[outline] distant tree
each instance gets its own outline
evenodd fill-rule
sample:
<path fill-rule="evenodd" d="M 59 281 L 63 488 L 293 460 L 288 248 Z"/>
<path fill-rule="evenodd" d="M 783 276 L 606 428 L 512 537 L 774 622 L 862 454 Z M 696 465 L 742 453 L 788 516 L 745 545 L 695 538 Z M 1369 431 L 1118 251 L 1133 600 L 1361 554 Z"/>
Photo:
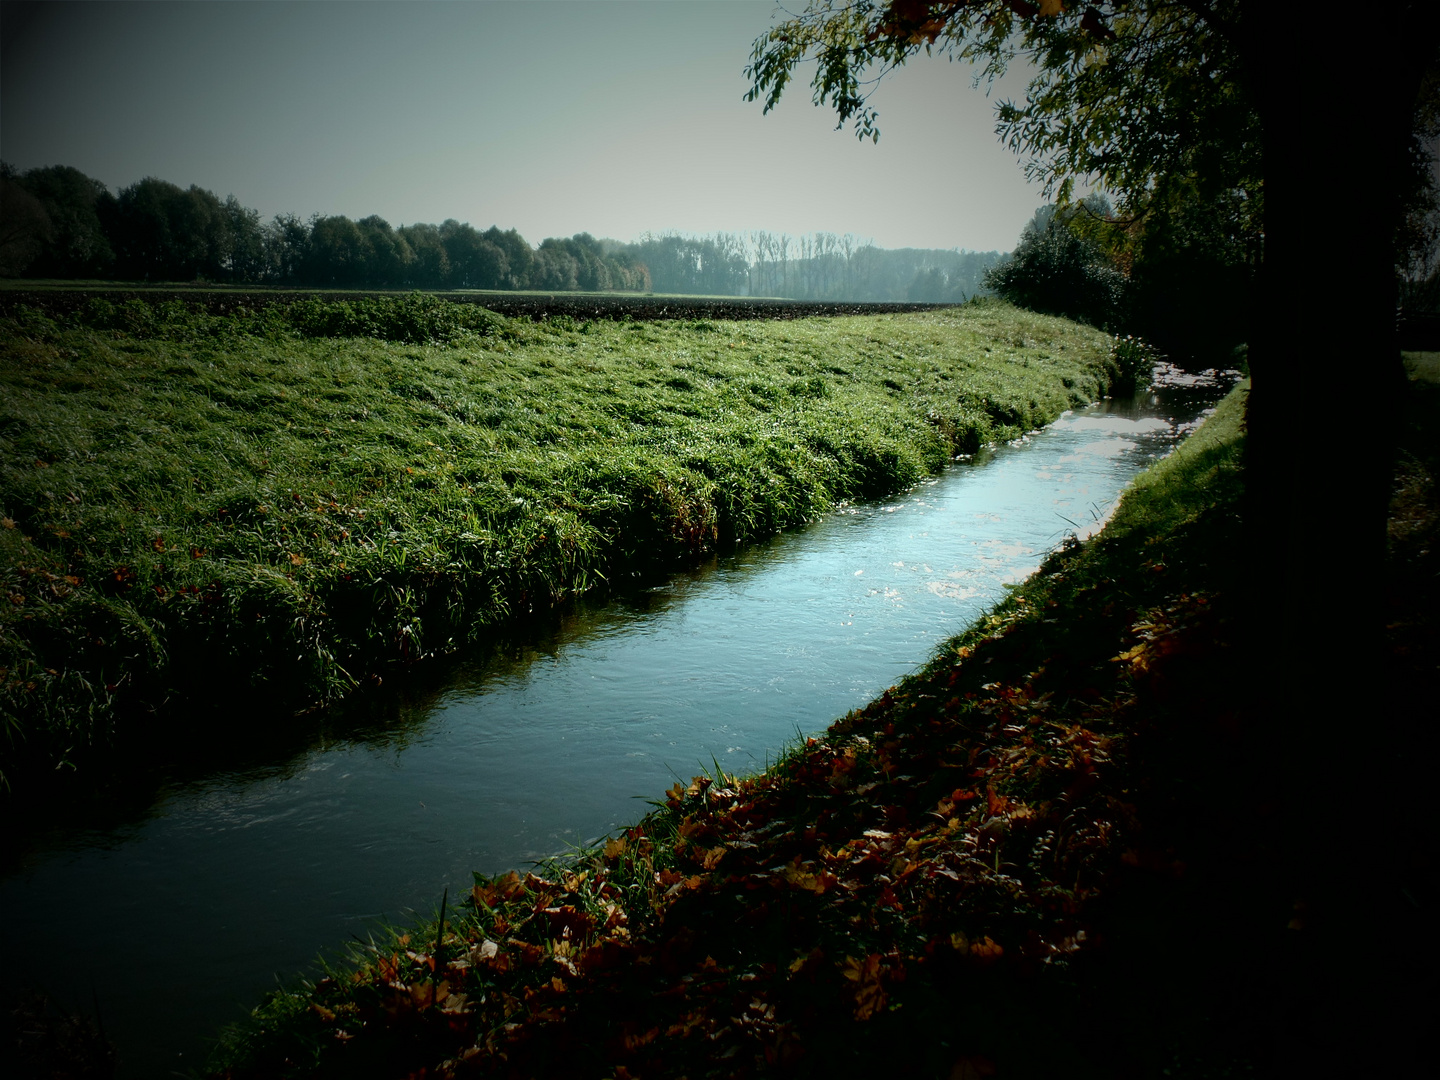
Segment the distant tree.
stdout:
<path fill-rule="evenodd" d="M 495 225 L 482 234 L 484 239 L 499 249 L 505 256 L 503 280 L 491 287 L 521 289 L 529 287 L 530 273 L 534 255 L 533 249 L 515 229 L 502 231 Z"/>
<path fill-rule="evenodd" d="M 415 224 L 399 227 L 398 232 L 405 240 L 413 254 L 408 285 L 418 288 L 437 289 L 446 287 L 451 271 L 448 255 L 437 226 L 430 224 Z"/>
<path fill-rule="evenodd" d="M 13 277 L 22 275 L 33 263 L 52 238 L 51 223 L 41 202 L 17 182 L 8 166 L 0 167 L 0 276 Z"/>
<path fill-rule="evenodd" d="M 510 280 L 510 244 L 504 242 L 504 236 L 494 229 L 483 235 L 468 223 L 462 224 L 450 218 L 440 226 L 438 232 L 446 252 L 450 268 L 448 282 L 453 287 L 466 288 L 501 289 L 514 286 Z M 519 243 L 528 257 L 529 247 L 520 239 Z M 490 233 L 498 233 L 497 237 L 491 237 Z"/>
<path fill-rule="evenodd" d="M 942 270 L 937 267 L 932 267 L 917 272 L 908 289 L 906 299 L 913 302 L 937 303 L 942 301 L 946 294 L 948 282 Z"/>
<path fill-rule="evenodd" d="M 559 245 L 577 260 L 577 288 L 588 291 L 603 291 L 613 287 L 613 280 L 609 263 L 598 241 L 590 233 L 577 233 L 568 240 L 559 241 Z"/>
<path fill-rule="evenodd" d="M 578 289 L 581 263 L 567 248 L 563 241 L 553 238 L 544 239 L 535 253 L 530 272 L 530 287 L 535 289 L 559 291 L 569 291 Z"/>
<path fill-rule="evenodd" d="M 366 283 L 375 287 L 399 287 L 405 284 L 409 276 L 414 255 L 404 237 L 396 232 L 387 221 L 374 214 L 356 222 L 367 249 L 367 267 L 364 279 Z"/>
<path fill-rule="evenodd" d="M 48 237 L 30 270 L 35 276 L 61 278 L 108 276 L 113 267 L 114 253 L 101 221 L 100 208 L 114 203 L 114 197 L 104 184 L 68 165 L 30 169 L 17 179 L 20 185 L 41 203 L 50 225 Z"/>
<path fill-rule="evenodd" d="M 313 218 L 300 276 L 306 284 L 337 287 L 354 287 L 364 284 L 371 268 L 372 250 L 365 234 L 354 221 L 344 215 Z"/>
<path fill-rule="evenodd" d="M 267 263 L 264 232 L 260 222 L 258 211 L 245 207 L 232 195 L 227 197 L 222 207 L 226 237 L 223 264 L 228 279 L 235 282 L 260 282 L 266 277 Z"/>
<path fill-rule="evenodd" d="M 279 284 L 294 284 L 300 282 L 305 270 L 311 230 L 310 225 L 294 214 L 279 214 L 267 225 L 262 226 L 262 239 L 264 263 L 263 280 Z"/>
<path fill-rule="evenodd" d="M 152 176 L 121 190 L 106 226 L 117 257 L 117 269 L 122 276 L 147 280 L 177 280 L 216 279 L 224 277 L 228 238 L 225 210 L 215 194 L 195 186 L 185 189 Z"/>
<path fill-rule="evenodd" d="M 448 284 L 453 287 L 481 287 L 478 283 L 479 274 L 477 259 L 483 239 L 478 231 L 468 223 L 461 223 L 454 219 L 448 219 L 437 229 L 446 253 L 449 269 Z"/>

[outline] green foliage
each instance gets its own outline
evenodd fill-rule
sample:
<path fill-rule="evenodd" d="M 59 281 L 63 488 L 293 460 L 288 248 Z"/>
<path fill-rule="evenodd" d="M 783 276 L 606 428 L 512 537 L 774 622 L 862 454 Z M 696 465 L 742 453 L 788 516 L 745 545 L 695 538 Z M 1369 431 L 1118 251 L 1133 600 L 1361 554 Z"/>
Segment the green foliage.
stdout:
<path fill-rule="evenodd" d="M 12 181 L 38 201 L 45 216 L 46 236 L 34 259 L 18 269 L 39 277 L 96 277 L 111 271 L 114 255 L 100 216 L 114 204 L 114 198 L 103 184 L 68 166 L 54 166 L 29 170 Z M 12 222 L 5 232 L 13 230 L 14 214 L 8 210 L 4 216 Z"/>
<path fill-rule="evenodd" d="M 418 296 L 338 302 L 307 300 L 219 316 L 176 302 L 91 300 L 66 317 L 22 308 L 0 326 L 0 538 L 7 603 L 0 604 L 1 771 L 91 762 L 99 748 L 140 740 L 151 706 L 231 688 L 297 704 L 336 697 L 373 671 L 460 648 L 497 622 L 549 606 L 632 566 L 661 566 L 802 522 L 845 500 L 901 489 L 986 442 L 1013 437 L 1110 388 L 1109 340 L 1097 332 L 991 301 L 924 315 L 771 322 L 507 321 L 474 306 Z"/>
<path fill-rule="evenodd" d="M 396 229 L 376 214 L 356 221 L 342 215 L 313 215 L 309 222 L 285 213 L 262 225 L 258 212 L 193 185 L 189 189 L 149 176 L 112 196 L 102 184 L 67 166 L 39 168 L 20 173 L 0 164 L 0 193 L 6 225 L 0 232 L 0 276 L 36 275 L 60 278 L 117 276 L 130 280 L 230 282 L 348 288 L 448 288 L 645 291 L 651 287 L 648 269 L 632 254 L 582 232 L 569 239 L 548 239 L 537 252 L 514 230 L 479 230 L 451 219 L 441 225 L 415 224 Z"/>
<path fill-rule="evenodd" d="M 155 302 L 134 297 L 117 304 L 100 295 L 90 297 L 65 321 L 68 328 L 112 331 L 136 339 L 161 339 L 173 341 L 242 341 L 248 338 L 367 338 L 409 344 L 446 344 L 468 336 L 489 336 L 512 333 L 505 319 L 477 305 L 448 301 L 432 294 L 418 292 L 403 296 L 362 296 L 346 300 L 327 300 L 314 297 L 280 298 L 253 308 L 242 307 L 225 314 L 212 314 L 204 305 L 173 298 Z M 22 307 L 16 314 L 16 325 L 37 328 L 40 333 L 59 333 L 61 328 L 42 313 Z"/>
<path fill-rule="evenodd" d="M 1011 258 L 986 272 L 983 283 L 998 295 L 1016 305 L 1039 312 L 1062 316 L 1112 330 L 1124 321 L 1127 281 L 1097 242 L 1081 234 L 1073 225 L 1084 210 L 1100 218 L 1110 215 L 1108 202 L 1093 195 L 1082 208 L 1061 208 L 1051 205 L 1041 208 L 1027 225 Z"/>
<path fill-rule="evenodd" d="M 485 334 L 496 332 L 503 324 L 500 318 L 478 306 L 445 301 L 429 294 L 414 293 L 403 298 L 364 297 L 349 301 L 300 300 L 284 308 L 283 317 L 297 332 L 307 337 L 365 337 L 412 344 L 447 343 L 467 331 Z"/>
<path fill-rule="evenodd" d="M 755 42 L 746 75 L 752 82 L 747 99 L 764 99 L 766 112 L 776 105 L 798 65 L 813 58 L 817 66 L 811 85 L 814 103 L 834 106 L 841 125 L 852 121 L 858 136 L 878 139 L 877 113 L 867 100 L 875 85 L 871 74 L 899 66 L 923 52 L 977 63 L 982 78 L 995 79 L 1019 56 L 1036 66 L 1023 105 L 1001 101 L 998 111 L 1000 137 L 1013 149 L 1028 156 L 1027 173 L 1066 203 L 1077 177 L 1093 176 L 1127 203 L 1141 201 L 1171 178 L 1197 176 L 1250 189 L 1259 176 L 1259 122 L 1243 91 L 1235 52 L 1227 38 L 1239 13 L 1226 3 L 1205 11 L 1181 0 L 1060 7 L 1042 13 L 1029 5 L 993 0 L 958 5 L 864 0 L 817 0 Z"/>

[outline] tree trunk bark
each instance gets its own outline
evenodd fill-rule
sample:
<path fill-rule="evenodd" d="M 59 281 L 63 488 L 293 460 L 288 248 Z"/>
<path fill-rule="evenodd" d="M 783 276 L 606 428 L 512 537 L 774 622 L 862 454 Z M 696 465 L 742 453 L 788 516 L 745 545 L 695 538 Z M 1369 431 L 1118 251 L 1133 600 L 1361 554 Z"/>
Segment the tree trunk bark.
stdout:
<path fill-rule="evenodd" d="M 1379 53 L 1336 49 L 1338 24 L 1312 25 L 1317 13 L 1252 4 L 1248 62 L 1264 124 L 1265 251 L 1250 358 L 1254 385 L 1247 407 L 1247 507 L 1252 606 L 1249 629 L 1256 720 L 1264 727 L 1280 800 L 1277 813 L 1280 895 L 1274 899 L 1277 1059 L 1283 1075 L 1404 1076 L 1416 1033 L 1392 1030 L 1393 955 L 1385 948 L 1387 914 L 1400 892 L 1401 836 L 1389 823 L 1381 829 L 1362 803 L 1385 779 L 1375 777 L 1376 748 L 1400 734 L 1386 729 L 1380 671 L 1386 525 L 1402 370 L 1396 335 L 1394 239 L 1404 155 L 1423 58 L 1414 38 L 1438 30 L 1433 13 L 1404 5 L 1356 15 L 1368 21 L 1351 28 Z M 1365 83 L 1342 76 L 1342 65 L 1366 62 Z"/>

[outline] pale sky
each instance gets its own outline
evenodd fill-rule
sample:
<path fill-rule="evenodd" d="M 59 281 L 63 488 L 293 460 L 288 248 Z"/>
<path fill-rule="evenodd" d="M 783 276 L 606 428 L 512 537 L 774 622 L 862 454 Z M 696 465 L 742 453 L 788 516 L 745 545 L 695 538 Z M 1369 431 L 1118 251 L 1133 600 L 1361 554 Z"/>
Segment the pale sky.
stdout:
<path fill-rule="evenodd" d="M 1009 250 L 1044 197 L 993 133 L 995 100 L 1023 94 L 1023 79 L 1014 76 L 988 98 L 960 65 L 923 57 L 883 81 L 876 95 L 882 135 L 877 146 L 836 128 L 834 112 L 811 105 L 807 70 L 792 82 L 776 111 L 743 100 L 751 44 L 772 25 L 773 0 L 516 0 L 145 2 L 41 2 L 7 6 L 0 76 L 0 157 L 18 169 L 64 163 L 117 188 L 150 176 L 235 197 L 267 219 L 280 212 L 382 216 L 393 225 L 457 218 L 481 227 L 517 228 L 531 243 L 583 231 L 629 241 L 648 231 L 849 232 L 883 246 Z"/>

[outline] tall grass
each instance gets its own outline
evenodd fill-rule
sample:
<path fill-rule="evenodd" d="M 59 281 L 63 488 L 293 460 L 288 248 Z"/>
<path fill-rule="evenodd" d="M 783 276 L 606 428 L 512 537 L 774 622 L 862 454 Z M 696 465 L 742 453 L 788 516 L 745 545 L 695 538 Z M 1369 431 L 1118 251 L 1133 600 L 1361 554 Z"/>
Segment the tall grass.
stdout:
<path fill-rule="evenodd" d="M 334 699 L 386 665 L 455 650 L 497 623 L 594 587 L 630 567 L 664 565 L 800 523 L 842 502 L 903 489 L 958 455 L 1019 434 L 1105 392 L 1117 371 L 1104 334 L 991 302 L 935 313 L 779 322 L 525 322 L 423 297 L 298 303 L 215 317 L 176 302 L 111 304 L 98 297 L 62 319 L 24 308 L 0 322 L 0 633 L 0 770 L 7 785 L 19 770 L 80 763 L 96 749 L 134 739 L 157 709 L 249 690 L 291 705 Z"/>

